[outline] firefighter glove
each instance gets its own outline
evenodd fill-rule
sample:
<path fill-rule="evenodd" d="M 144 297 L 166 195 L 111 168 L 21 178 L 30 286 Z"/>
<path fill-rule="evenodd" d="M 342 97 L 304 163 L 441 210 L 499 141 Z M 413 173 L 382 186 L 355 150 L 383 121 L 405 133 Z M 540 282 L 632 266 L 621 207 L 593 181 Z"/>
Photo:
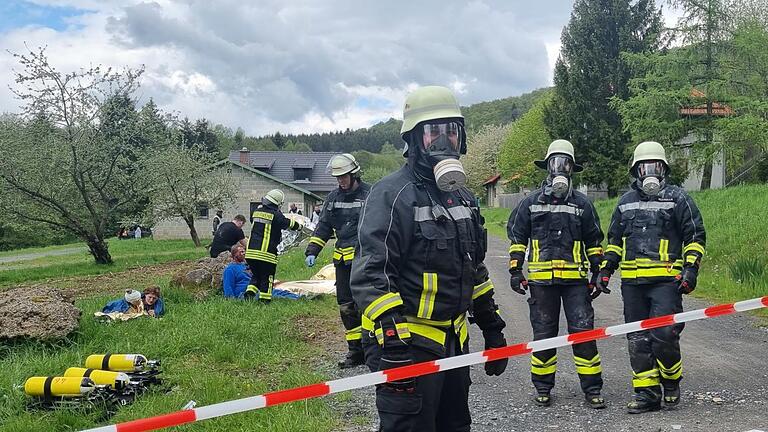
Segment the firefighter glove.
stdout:
<path fill-rule="evenodd" d="M 603 268 L 599 273 L 597 277 L 596 284 L 597 289 L 603 293 L 608 294 L 612 291 L 608 287 L 612 273 L 608 268 Z M 595 298 L 596 296 L 592 297 Z"/>
<path fill-rule="evenodd" d="M 502 332 L 500 331 L 484 331 L 483 334 L 485 342 L 485 349 L 506 347 L 507 343 Z M 484 366 L 486 375 L 491 376 L 500 376 L 506 369 L 508 362 L 508 358 L 488 362 L 486 362 Z"/>
<path fill-rule="evenodd" d="M 411 339 L 407 329 L 407 324 L 399 314 L 390 314 L 379 321 L 376 329 L 377 337 L 382 348 L 382 355 L 379 364 L 379 370 L 384 370 L 411 365 L 413 361 L 408 342 Z M 396 381 L 386 383 L 385 385 L 398 392 L 413 392 L 415 388 L 415 378 L 411 377 Z"/>
<path fill-rule="evenodd" d="M 592 271 L 590 279 L 587 285 L 587 288 L 590 292 L 590 298 L 593 300 L 597 298 L 602 292 L 597 283 L 599 276 L 599 270 L 595 271 Z"/>
<path fill-rule="evenodd" d="M 522 295 L 525 295 L 528 288 L 528 282 L 525 278 L 521 270 L 515 270 L 511 272 L 510 281 L 510 285 L 512 290 Z"/>
<path fill-rule="evenodd" d="M 313 267 L 315 263 L 316 257 L 315 255 L 310 255 L 306 256 L 305 262 L 308 267 Z"/>
<path fill-rule="evenodd" d="M 694 266 L 690 266 L 685 266 L 680 274 L 675 277 L 679 283 L 678 292 L 685 294 L 689 294 L 695 290 L 697 283 L 698 269 Z"/>

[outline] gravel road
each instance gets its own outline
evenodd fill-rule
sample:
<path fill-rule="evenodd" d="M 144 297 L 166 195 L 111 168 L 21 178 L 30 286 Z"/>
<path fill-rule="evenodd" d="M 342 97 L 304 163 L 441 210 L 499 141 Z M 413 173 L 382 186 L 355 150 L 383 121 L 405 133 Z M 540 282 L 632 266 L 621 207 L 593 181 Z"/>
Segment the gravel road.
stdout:
<path fill-rule="evenodd" d="M 569 348 L 560 348 L 556 386 L 553 392 L 553 406 L 544 408 L 535 406 L 532 400 L 535 392 L 530 381 L 529 356 L 511 359 L 507 371 L 500 377 L 486 377 L 481 367 L 473 367 L 470 395 L 474 432 L 513 432 L 557 430 L 618 431 L 705 431 L 742 432 L 768 429 L 768 329 L 758 326 L 758 320 L 744 314 L 689 323 L 682 334 L 684 374 L 681 405 L 676 409 L 638 415 L 628 415 L 624 408 L 631 395 L 631 373 L 625 337 L 610 338 L 598 342 L 603 364 L 604 392 L 609 407 L 602 410 L 593 410 L 585 406 Z M 528 341 L 532 338 L 526 299 L 508 288 L 507 256 L 508 243 L 492 236 L 486 261 L 496 288 L 496 299 L 507 322 L 505 333 L 509 344 Z M 372 389 L 355 391 L 351 398 L 334 404 L 350 421 L 341 431 L 375 431 L 377 423 Z M 595 299 L 596 326 L 607 326 L 623 323 L 622 306 L 618 278 L 613 278 L 612 285 L 613 293 Z M 473 325 L 471 351 L 482 350 L 482 335 Z M 685 310 L 698 309 L 709 304 L 687 297 L 684 301 Z M 342 374 L 346 376 L 367 372 L 363 367 Z M 360 419 L 367 417 L 375 419 L 364 426 Z M 564 319 L 561 323 L 561 335 L 565 326 Z"/>

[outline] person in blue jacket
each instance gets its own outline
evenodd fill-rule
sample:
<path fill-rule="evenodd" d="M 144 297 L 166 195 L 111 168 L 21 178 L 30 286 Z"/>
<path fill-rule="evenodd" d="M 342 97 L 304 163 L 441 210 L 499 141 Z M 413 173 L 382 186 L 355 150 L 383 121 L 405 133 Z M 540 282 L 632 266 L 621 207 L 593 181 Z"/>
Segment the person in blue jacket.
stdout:
<path fill-rule="evenodd" d="M 103 313 L 121 312 L 122 313 L 140 313 L 144 312 L 148 315 L 154 317 L 160 317 L 165 313 L 164 303 L 160 297 L 160 291 L 159 287 L 154 286 L 146 289 L 143 294 L 138 291 L 130 289 L 125 291 L 124 298 L 111 301 L 102 309 Z"/>
<path fill-rule="evenodd" d="M 231 298 L 237 298 L 242 299 L 245 291 L 252 277 L 248 265 L 245 261 L 245 248 L 238 243 L 231 247 L 231 254 L 233 261 L 225 269 L 223 273 L 223 291 L 224 297 Z"/>

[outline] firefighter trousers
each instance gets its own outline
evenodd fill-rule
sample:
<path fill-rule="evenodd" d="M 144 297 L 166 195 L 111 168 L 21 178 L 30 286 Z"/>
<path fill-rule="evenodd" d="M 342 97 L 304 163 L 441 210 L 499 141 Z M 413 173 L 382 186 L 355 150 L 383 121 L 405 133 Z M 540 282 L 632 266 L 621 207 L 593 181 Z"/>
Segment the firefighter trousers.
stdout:
<path fill-rule="evenodd" d="M 361 314 L 353 300 L 350 286 L 351 264 L 341 262 L 335 265 L 336 282 L 335 282 L 337 298 L 342 323 L 345 329 L 345 338 L 349 346 L 349 351 L 362 352 L 361 341 L 362 328 L 361 325 Z"/>
<path fill-rule="evenodd" d="M 470 432 L 471 420 L 468 402 L 469 388 L 471 383 L 469 368 L 465 367 L 415 378 L 415 391 L 411 393 L 396 391 L 385 385 L 378 385 L 376 389 L 376 403 L 380 421 L 380 432 Z M 366 364 L 371 371 L 377 371 L 382 352 L 375 340 L 367 338 L 364 344 Z M 411 353 L 414 363 L 438 359 L 442 357 L 411 345 Z M 450 352 L 452 356 L 461 354 L 458 338 L 454 335 L 449 338 L 446 352 Z"/>
<path fill-rule="evenodd" d="M 265 301 L 271 301 L 274 276 L 276 272 L 276 264 L 250 258 L 246 260 L 252 273 L 250 284 L 256 286 L 259 291 L 259 299 Z"/>
<path fill-rule="evenodd" d="M 531 284 L 528 301 L 534 341 L 558 336 L 561 304 L 566 316 L 568 332 L 575 333 L 594 329 L 594 311 L 586 284 L 535 285 Z M 603 384 L 601 362 L 595 341 L 572 345 L 574 360 L 582 391 L 587 395 L 600 394 Z M 555 383 L 555 374 L 557 366 L 557 355 L 556 348 L 533 353 L 531 359 L 531 375 L 533 384 L 539 394 L 549 394 Z"/>
<path fill-rule="evenodd" d="M 676 389 L 682 376 L 682 365 L 679 341 L 685 323 L 631 333 L 627 335 L 629 356 L 633 374 L 633 388 L 638 399 L 653 402 L 659 401 L 661 397 L 661 385 L 669 389 Z M 673 281 L 656 284 L 635 284 L 623 283 L 621 288 L 624 306 L 624 315 L 626 323 L 659 316 L 683 312 L 682 296 L 678 291 L 678 283 Z"/>

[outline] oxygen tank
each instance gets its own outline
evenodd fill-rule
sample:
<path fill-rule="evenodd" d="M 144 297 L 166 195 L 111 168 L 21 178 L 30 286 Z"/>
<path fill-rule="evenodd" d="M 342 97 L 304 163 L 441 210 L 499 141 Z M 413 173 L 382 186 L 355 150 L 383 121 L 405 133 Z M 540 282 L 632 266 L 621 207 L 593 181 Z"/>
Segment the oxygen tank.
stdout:
<path fill-rule="evenodd" d="M 88 394 L 96 388 L 93 380 L 87 377 L 31 377 L 25 382 L 24 389 L 25 393 L 30 396 L 43 397 L 76 397 Z"/>
<path fill-rule="evenodd" d="M 144 355 L 138 354 L 95 354 L 87 357 L 85 363 L 85 367 L 91 369 L 98 369 L 119 372 L 133 372 L 142 371 L 148 363 L 147 359 Z"/>
<path fill-rule="evenodd" d="M 122 372 L 117 372 L 94 369 L 90 369 L 75 367 L 70 367 L 65 371 L 64 376 L 67 377 L 81 377 L 90 378 L 97 385 L 106 385 L 118 390 L 125 388 L 130 383 L 130 377 L 126 374 Z"/>

